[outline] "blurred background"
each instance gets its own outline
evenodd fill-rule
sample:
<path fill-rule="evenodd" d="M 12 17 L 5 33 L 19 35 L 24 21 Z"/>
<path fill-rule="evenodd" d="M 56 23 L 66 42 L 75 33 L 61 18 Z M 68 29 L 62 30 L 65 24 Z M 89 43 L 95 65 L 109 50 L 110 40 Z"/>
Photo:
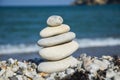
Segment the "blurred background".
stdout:
<path fill-rule="evenodd" d="M 54 15 L 58 15 L 62 16 L 64 20 L 64 24 L 68 24 L 71 28 L 71 32 L 72 31 L 76 33 L 76 38 L 75 40 L 79 43 L 80 47 L 75 53 L 74 56 L 78 56 L 82 53 L 86 53 L 91 56 L 99 56 L 97 57 L 104 55 L 120 55 L 120 4 L 120 0 L 0 0 L 0 60 L 4 60 L 10 58 L 10 57 L 20 59 L 25 59 L 40 58 L 38 52 L 38 50 L 41 48 L 37 46 L 37 42 L 40 38 L 39 33 L 41 30 L 47 26 L 46 21 L 49 16 Z"/>

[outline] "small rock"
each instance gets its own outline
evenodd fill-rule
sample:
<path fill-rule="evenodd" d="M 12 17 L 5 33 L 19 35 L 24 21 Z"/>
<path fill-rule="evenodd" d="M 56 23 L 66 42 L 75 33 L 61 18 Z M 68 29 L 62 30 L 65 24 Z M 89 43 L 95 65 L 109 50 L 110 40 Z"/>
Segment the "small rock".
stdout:
<path fill-rule="evenodd" d="M 11 76 L 13 77 L 9 77 L 10 80 L 20 80 L 15 76 Z"/>
<path fill-rule="evenodd" d="M 45 80 L 55 80 L 55 78 L 53 77 L 49 77 Z"/>
<path fill-rule="evenodd" d="M 59 72 L 58 75 L 59 78 L 61 79 L 65 77 L 66 76 L 65 72 Z"/>
<path fill-rule="evenodd" d="M 19 61 L 18 64 L 19 67 L 25 69 L 27 68 L 27 64 Z"/>
<path fill-rule="evenodd" d="M 2 69 L 0 72 L 0 76 L 1 76 L 5 73 L 5 69 Z"/>
<path fill-rule="evenodd" d="M 44 78 L 40 77 L 36 76 L 38 77 L 34 77 L 33 80 L 46 80 Z"/>
<path fill-rule="evenodd" d="M 86 59 L 87 55 L 88 54 L 84 53 L 80 55 L 80 58 L 84 59 L 85 57 Z"/>
<path fill-rule="evenodd" d="M 58 74 L 54 73 L 53 73 L 49 76 L 54 77 Z"/>
<path fill-rule="evenodd" d="M 16 76 L 18 80 L 23 80 L 23 76 L 22 75 L 18 75 Z"/>
<path fill-rule="evenodd" d="M 57 15 L 52 15 L 54 16 L 50 16 L 47 21 L 47 24 L 52 27 L 55 27 L 60 25 L 64 22 L 63 21 L 62 17 Z"/>
<path fill-rule="evenodd" d="M 91 57 L 87 57 L 83 59 L 83 65 L 85 69 L 86 71 L 87 69 L 87 68 L 91 63 L 92 65 L 92 62 Z"/>
<path fill-rule="evenodd" d="M 12 64 L 16 63 L 15 62 L 15 60 L 11 58 L 7 60 L 9 61 L 8 62 Z"/>
<path fill-rule="evenodd" d="M 116 73 L 115 77 L 114 75 L 114 80 L 120 80 L 120 72 L 118 72 L 119 73 Z"/>
<path fill-rule="evenodd" d="M 14 72 L 18 71 L 19 67 L 17 65 L 13 65 L 12 70 Z"/>
<path fill-rule="evenodd" d="M 20 67 L 16 72 L 17 74 L 22 75 L 23 73 L 22 69 Z"/>
<path fill-rule="evenodd" d="M 11 77 L 16 74 L 12 71 L 11 67 L 7 67 L 6 72 L 5 73 L 6 77 Z"/>
<path fill-rule="evenodd" d="M 68 68 L 66 71 L 66 74 L 70 75 L 71 73 L 71 75 L 76 71 L 73 69 Z"/>
<path fill-rule="evenodd" d="M 115 72 L 111 69 L 107 70 L 106 74 L 106 78 L 113 78 L 115 76 Z"/>
<path fill-rule="evenodd" d="M 96 64 L 93 63 L 91 64 L 90 65 L 86 67 L 86 70 L 90 72 L 90 73 L 94 73 L 94 74 L 99 70 L 100 66 Z"/>
<path fill-rule="evenodd" d="M 107 59 L 111 61 L 114 59 L 110 56 L 104 56 L 103 54 L 102 58 L 105 59 Z"/>
<path fill-rule="evenodd" d="M 33 79 L 33 78 L 36 74 L 33 73 L 33 72 L 26 70 L 24 70 L 23 73 L 29 78 Z"/>
<path fill-rule="evenodd" d="M 103 63 L 108 61 L 104 61 L 104 62 L 97 59 L 96 60 L 95 58 L 94 63 L 100 66 L 100 70 L 104 70 L 107 69 L 108 65 L 108 63 Z"/>

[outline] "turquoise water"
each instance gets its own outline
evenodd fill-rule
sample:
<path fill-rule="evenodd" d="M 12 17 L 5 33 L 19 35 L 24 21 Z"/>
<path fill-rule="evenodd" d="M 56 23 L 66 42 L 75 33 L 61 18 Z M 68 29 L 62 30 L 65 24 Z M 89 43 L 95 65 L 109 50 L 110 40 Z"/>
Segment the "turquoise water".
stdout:
<path fill-rule="evenodd" d="M 40 30 L 46 27 L 47 26 L 46 21 L 49 16 L 54 15 L 58 15 L 62 16 L 64 20 L 64 24 L 68 24 L 71 28 L 71 31 L 75 32 L 77 36 L 76 35 L 76 39 L 83 48 L 85 47 L 98 46 L 109 46 L 120 45 L 120 5 L 106 5 L 104 6 L 72 6 L 44 7 L 0 7 L 0 53 L 7 53 L 12 52 L 10 53 L 25 52 L 33 52 L 38 50 L 38 48 L 36 45 L 37 42 L 40 38 L 39 34 Z"/>

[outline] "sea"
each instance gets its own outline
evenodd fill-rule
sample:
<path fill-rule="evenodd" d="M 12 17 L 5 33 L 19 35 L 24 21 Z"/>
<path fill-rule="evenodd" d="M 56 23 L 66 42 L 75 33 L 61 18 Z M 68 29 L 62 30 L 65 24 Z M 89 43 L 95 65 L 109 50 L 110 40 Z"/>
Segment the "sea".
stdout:
<path fill-rule="evenodd" d="M 20 7 L 19 6 L 13 7 L 0 7 L 0 60 L 5 60 L 10 58 L 25 59 L 40 58 L 38 52 L 38 51 L 42 48 L 37 45 L 37 41 L 41 38 L 39 34 L 40 31 L 46 27 L 47 27 L 47 25 L 46 21 L 49 16 L 54 15 L 59 15 L 63 17 L 64 21 L 63 23 L 69 25 L 71 28 L 70 32 L 71 31 L 77 34 L 75 39 L 79 44 L 79 49 L 72 55 L 74 56 L 78 56 L 81 54 L 85 53 L 91 56 L 113 55 L 120 55 L 120 5 L 105 5 L 101 6 L 97 5 L 89 6 L 83 5 L 81 6 L 38 6 L 30 7 L 32 6 L 26 7 L 28 6 Z"/>

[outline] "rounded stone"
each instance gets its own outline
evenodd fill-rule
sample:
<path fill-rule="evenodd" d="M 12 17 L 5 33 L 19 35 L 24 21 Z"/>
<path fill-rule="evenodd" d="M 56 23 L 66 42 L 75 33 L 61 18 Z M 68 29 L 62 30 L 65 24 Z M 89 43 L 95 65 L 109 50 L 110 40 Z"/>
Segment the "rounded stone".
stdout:
<path fill-rule="evenodd" d="M 42 47 L 47 47 L 56 45 L 65 43 L 73 40 L 75 37 L 76 36 L 75 33 L 71 32 L 69 32 L 55 36 L 47 38 L 40 39 L 38 42 L 38 46 L 39 45 Z"/>
<path fill-rule="evenodd" d="M 63 44 L 51 47 L 44 48 L 39 51 L 40 56 L 45 59 L 50 60 L 59 60 L 64 58 L 70 55 L 78 49 L 79 47 L 78 43 L 74 41 L 73 41 Z"/>
<path fill-rule="evenodd" d="M 47 24 L 52 27 L 55 27 L 61 25 L 63 22 L 63 18 L 62 17 L 57 15 L 52 15 L 54 16 L 50 16 L 47 20 Z"/>
<path fill-rule="evenodd" d="M 63 71 L 69 67 L 73 67 L 78 64 L 78 60 L 71 56 L 69 57 L 68 57 L 64 59 L 57 61 L 53 61 L 43 62 L 38 65 L 38 71 L 44 72 L 47 73 L 51 73 L 56 72 Z"/>
<path fill-rule="evenodd" d="M 43 37 L 49 37 L 60 34 L 70 31 L 70 27 L 68 25 L 64 24 L 61 25 L 56 27 L 47 27 L 40 31 L 40 36 Z"/>

